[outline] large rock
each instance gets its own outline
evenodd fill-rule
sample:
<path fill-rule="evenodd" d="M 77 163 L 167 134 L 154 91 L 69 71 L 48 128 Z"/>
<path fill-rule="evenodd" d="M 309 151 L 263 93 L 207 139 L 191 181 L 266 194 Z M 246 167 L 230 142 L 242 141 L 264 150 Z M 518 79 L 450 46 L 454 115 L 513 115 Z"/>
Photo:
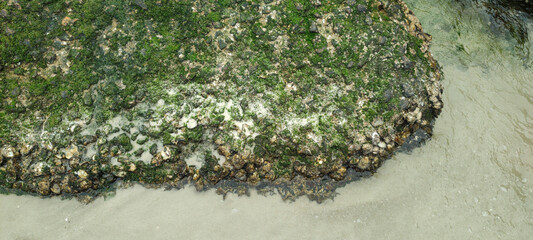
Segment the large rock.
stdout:
<path fill-rule="evenodd" d="M 29 177 L 24 180 L 38 186 L 35 191 L 45 194 L 65 192 L 75 194 L 86 192 L 88 185 L 69 180 L 78 177 L 95 189 L 106 187 L 118 179 L 176 186 L 182 178 L 196 181 L 200 189 L 226 179 L 256 184 L 262 179 L 288 181 L 298 175 L 310 180 L 327 176 L 341 181 L 349 170 L 374 171 L 418 128 L 430 131 L 432 122 L 442 108 L 439 67 L 428 51 L 431 36 L 423 32 L 419 21 L 401 0 L 350 0 L 337 3 L 314 1 L 211 1 L 197 0 L 160 3 L 148 1 L 128 1 L 102 4 L 93 2 L 67 1 L 56 9 L 37 4 L 29 10 L 8 4 L 0 25 L 1 29 L 14 29 L 13 34 L 1 33 L 12 42 L 0 50 L 0 79 L 8 79 L 8 84 L 2 84 L 0 119 L 2 141 L 22 142 L 41 147 L 26 152 L 22 158 L 50 168 L 35 175 L 47 174 L 45 182 Z M 17 174 L 23 175 L 26 170 L 17 166 Z"/>

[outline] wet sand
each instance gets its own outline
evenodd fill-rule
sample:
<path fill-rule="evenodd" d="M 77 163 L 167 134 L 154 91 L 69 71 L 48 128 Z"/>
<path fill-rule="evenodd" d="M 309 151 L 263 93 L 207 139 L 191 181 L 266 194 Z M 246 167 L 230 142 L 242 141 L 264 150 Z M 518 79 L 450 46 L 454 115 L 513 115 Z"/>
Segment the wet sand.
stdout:
<path fill-rule="evenodd" d="M 101 198 L 88 205 L 83 205 L 75 200 L 45 199 L 28 196 L 0 195 L 0 239 L 263 239 L 531 239 L 533 229 L 533 70 L 512 54 L 515 50 L 504 37 L 493 34 L 474 10 L 457 13 L 451 4 L 436 4 L 432 1 L 419 1 L 409 0 L 408 4 L 421 20 L 425 30 L 434 36 L 432 52 L 444 69 L 444 108 L 435 125 L 433 138 L 424 146 L 408 154 L 398 154 L 384 164 L 374 176 L 354 182 L 338 190 L 339 196 L 320 205 L 303 197 L 293 202 L 285 202 L 277 195 L 264 197 L 253 192 L 251 197 L 228 196 L 226 200 L 212 191 L 198 192 L 191 187 L 185 189 L 168 191 L 147 189 L 140 186 L 119 190 L 115 196 L 106 200 Z M 465 51 L 456 50 L 458 45 L 464 45 Z M 459 37 L 452 25 L 462 33 Z M 533 23 L 529 22 L 529 29 L 533 29 Z"/>

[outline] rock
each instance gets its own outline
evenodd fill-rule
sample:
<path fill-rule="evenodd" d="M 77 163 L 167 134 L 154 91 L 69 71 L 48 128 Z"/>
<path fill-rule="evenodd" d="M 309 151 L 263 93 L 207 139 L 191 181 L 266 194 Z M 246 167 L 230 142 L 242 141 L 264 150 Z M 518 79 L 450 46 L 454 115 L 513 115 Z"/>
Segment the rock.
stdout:
<path fill-rule="evenodd" d="M 4 9 L 3 9 L 1 10 L 0 11 L 0 16 L 6 18 L 8 16 L 8 12 Z"/>
<path fill-rule="evenodd" d="M 71 159 L 74 157 L 78 157 L 80 153 L 78 151 L 78 147 L 75 145 L 71 145 L 70 147 L 65 150 L 65 158 L 70 160 Z"/>
<path fill-rule="evenodd" d="M 61 193 L 61 189 L 59 185 L 60 184 L 54 183 L 51 189 L 51 190 L 54 194 L 59 195 Z"/>
<path fill-rule="evenodd" d="M 224 40 L 220 39 L 219 41 L 218 39 L 218 45 L 220 49 L 220 50 L 224 50 L 227 46 L 227 44 Z"/>
<path fill-rule="evenodd" d="M 384 124 L 383 120 L 380 118 L 375 118 L 372 124 L 373 125 L 371 126 L 378 127 Z"/>
<path fill-rule="evenodd" d="M 351 61 L 347 64 L 347 68 L 350 69 L 356 64 L 352 61 Z"/>
<path fill-rule="evenodd" d="M 135 0 L 135 4 L 144 10 L 147 10 L 148 8 L 144 0 Z"/>
<path fill-rule="evenodd" d="M 197 121 L 194 119 L 192 118 L 188 120 L 187 123 L 187 128 L 192 129 L 194 129 L 197 125 Z"/>
<path fill-rule="evenodd" d="M 371 152 L 373 147 L 372 144 L 363 144 L 361 149 L 363 150 L 363 153 L 367 153 Z"/>
<path fill-rule="evenodd" d="M 32 164 L 30 167 L 31 171 L 35 177 L 42 176 L 43 174 L 43 168 L 48 165 L 44 162 L 37 162 L 39 163 Z"/>
<path fill-rule="evenodd" d="M 163 160 L 167 160 L 171 158 L 171 152 L 169 147 L 167 146 L 166 145 L 163 149 L 163 151 L 161 151 L 161 156 Z"/>
<path fill-rule="evenodd" d="M 20 149 L 20 151 L 19 151 L 22 156 L 25 156 L 31 153 L 34 148 L 34 145 L 32 144 L 25 144 L 27 143 L 23 144 L 22 145 Z"/>
<path fill-rule="evenodd" d="M 77 21 L 77 19 L 71 19 L 71 18 L 67 16 L 65 17 L 61 20 L 61 25 L 66 26 L 71 24 Z"/>
<path fill-rule="evenodd" d="M 314 22 L 312 22 L 310 27 L 309 30 L 310 32 L 314 33 L 318 33 L 318 29 L 316 23 Z"/>
<path fill-rule="evenodd" d="M 135 164 L 134 163 L 130 163 L 129 166 L 128 171 L 131 172 L 135 172 L 136 170 L 137 169 Z"/>
<path fill-rule="evenodd" d="M 360 4 L 357 5 L 357 10 L 361 13 L 365 13 L 367 10 L 366 6 L 364 6 Z"/>
<path fill-rule="evenodd" d="M 384 45 L 386 43 L 387 39 L 386 37 L 382 36 L 381 35 L 378 39 L 378 43 L 381 45 Z"/>
<path fill-rule="evenodd" d="M 406 110 L 408 109 L 410 104 L 409 105 L 409 101 L 405 99 L 401 99 L 400 102 L 400 107 L 402 110 Z"/>
<path fill-rule="evenodd" d="M 15 143 L 20 149 L 4 146 L 0 151 L 0 182 L 43 194 L 67 194 L 90 200 L 107 189 L 117 180 L 154 186 L 162 185 L 176 187 L 194 181 L 200 189 L 238 185 L 238 193 L 249 185 L 274 183 L 277 187 L 295 183 L 300 184 L 285 188 L 283 196 L 330 194 L 335 187 L 331 180 L 341 180 L 355 172 L 373 171 L 418 127 L 429 128 L 442 107 L 442 91 L 439 66 L 429 52 L 429 35 L 423 33 L 420 23 L 400 0 L 376 1 L 349 0 L 342 2 L 314 0 L 287 3 L 278 1 L 238 1 L 229 7 L 222 1 L 158 1 L 132 0 L 131 6 L 113 8 L 114 16 L 121 16 L 105 24 L 86 24 L 85 20 L 76 22 L 76 17 L 85 16 L 88 7 L 95 12 L 108 12 L 109 5 L 88 5 L 91 1 L 76 1 L 77 7 L 48 11 L 45 4 L 35 4 L 35 12 L 11 7 L 0 11 L 0 18 L 39 19 L 25 23 L 26 29 L 2 26 L 8 38 L 5 44 L 14 57 L 2 59 L 2 73 L 13 78 L 0 100 L 12 112 L 26 113 L 2 125 L 14 127 L 2 132 L 2 144 Z M 206 156 L 201 167 L 189 166 L 180 156 Z M 98 35 L 85 36 L 86 31 L 71 31 L 73 27 L 90 28 Z M 27 58 L 10 50 L 17 45 L 27 49 Z M 32 31 L 40 26 L 47 26 L 49 31 Z M 25 32 L 30 35 L 9 38 Z"/>
<path fill-rule="evenodd" d="M 405 97 L 410 98 L 414 96 L 414 91 L 412 87 L 408 84 L 404 83 L 405 84 L 402 84 L 403 93 Z"/>
<path fill-rule="evenodd" d="M 81 179 L 86 179 L 90 176 L 89 175 L 85 170 L 79 170 L 76 172 L 76 176 L 77 174 L 80 178 Z"/>
<path fill-rule="evenodd" d="M 2 156 L 7 159 L 15 158 L 18 154 L 18 153 L 14 147 L 8 146 L 4 146 L 0 151 Z"/>
<path fill-rule="evenodd" d="M 371 17 L 370 16 L 366 16 L 365 21 L 367 25 L 372 25 L 373 21 Z"/>
<path fill-rule="evenodd" d="M 217 29 L 222 29 L 223 27 L 223 25 L 219 22 L 214 22 L 213 25 L 214 28 Z"/>
<path fill-rule="evenodd" d="M 44 196 L 49 195 L 50 191 L 50 184 L 49 179 L 50 178 L 46 177 L 39 181 L 38 186 L 38 190 L 39 194 Z"/>

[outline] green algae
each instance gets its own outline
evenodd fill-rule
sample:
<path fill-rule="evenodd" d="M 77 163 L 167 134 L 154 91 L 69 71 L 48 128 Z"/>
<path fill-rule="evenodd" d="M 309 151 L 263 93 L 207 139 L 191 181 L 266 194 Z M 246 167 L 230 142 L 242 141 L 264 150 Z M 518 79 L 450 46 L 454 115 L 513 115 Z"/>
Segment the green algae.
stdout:
<path fill-rule="evenodd" d="M 312 179 L 328 175 L 343 177 L 346 167 L 361 171 L 374 171 L 414 128 L 427 127 L 440 110 L 439 69 L 427 51 L 428 37 L 409 19 L 407 10 L 401 1 L 296 1 L 251 1 L 237 0 L 215 1 L 116 1 L 22 1 L 0 4 L 8 16 L 1 16 L 0 73 L 0 144 L 5 145 L 29 144 L 38 149 L 3 161 L 17 167 L 9 173 L 17 177 L 32 174 L 28 167 L 47 158 L 50 166 L 69 166 L 57 175 L 73 174 L 74 169 L 95 172 L 96 177 L 89 182 L 74 173 L 77 189 L 67 190 L 68 194 L 86 191 L 87 185 L 97 189 L 106 186 L 99 179 L 106 175 L 106 183 L 121 179 L 149 184 L 176 184 L 179 179 L 190 178 L 197 182 L 215 184 L 222 179 L 235 179 L 256 183 L 260 180 L 290 179 L 299 174 Z M 65 154 L 69 146 L 81 141 L 84 136 L 94 136 L 95 142 L 78 145 L 81 151 L 68 160 Z M 189 163 L 195 153 L 207 149 L 199 167 Z M 36 184 L 26 190 L 49 194 Z M 72 167 L 72 159 L 81 163 L 81 168 Z M 29 177 L 27 181 L 37 183 L 43 179 Z M 10 182 L 1 185 L 10 188 L 14 183 Z M 61 177 L 50 183 L 61 184 Z"/>

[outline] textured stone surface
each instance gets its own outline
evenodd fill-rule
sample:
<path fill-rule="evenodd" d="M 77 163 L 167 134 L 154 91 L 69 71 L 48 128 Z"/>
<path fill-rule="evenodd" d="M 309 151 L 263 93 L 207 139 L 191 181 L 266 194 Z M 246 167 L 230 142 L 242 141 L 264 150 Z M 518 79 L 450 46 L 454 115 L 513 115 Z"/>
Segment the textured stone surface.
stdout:
<path fill-rule="evenodd" d="M 152 186 L 180 186 L 185 182 L 194 182 L 198 189 L 215 186 L 231 187 L 227 180 L 255 186 L 261 182 L 281 183 L 294 178 L 312 180 L 326 177 L 340 182 L 351 170 L 372 172 L 401 145 L 410 134 L 420 128 L 430 132 L 432 121 L 442 109 L 439 67 L 428 51 L 430 36 L 424 33 L 416 18 L 400 0 L 381 1 L 365 0 L 335 1 L 172 1 L 69 2 L 13 1 L 0 3 L 1 15 L 0 82 L 0 142 L 4 149 L 12 149 L 13 157 L 4 150 L 0 168 L 0 186 L 43 194 L 89 195 L 94 196 L 120 179 Z"/>

